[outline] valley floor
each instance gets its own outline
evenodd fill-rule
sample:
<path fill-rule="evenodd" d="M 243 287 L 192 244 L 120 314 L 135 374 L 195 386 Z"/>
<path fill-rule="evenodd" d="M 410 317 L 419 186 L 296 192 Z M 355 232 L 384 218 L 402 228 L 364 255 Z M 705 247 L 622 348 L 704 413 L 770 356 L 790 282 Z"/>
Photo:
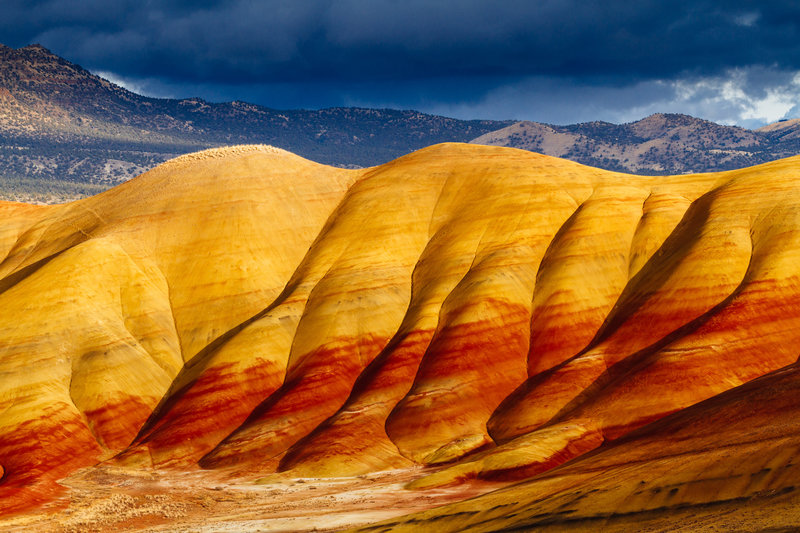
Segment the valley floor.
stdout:
<path fill-rule="evenodd" d="M 225 479 L 225 475 L 218 472 L 145 472 L 100 466 L 82 470 L 62 481 L 65 492 L 40 512 L 0 519 L 0 532 L 36 531 L 44 533 L 167 532 L 201 532 L 206 533 L 276 531 L 325 531 L 360 526 L 435 507 L 487 492 L 498 486 L 485 484 L 419 492 L 402 489 L 403 485 L 423 473 L 419 468 L 389 471 L 356 477 L 320 479 L 271 479 L 256 483 Z"/>

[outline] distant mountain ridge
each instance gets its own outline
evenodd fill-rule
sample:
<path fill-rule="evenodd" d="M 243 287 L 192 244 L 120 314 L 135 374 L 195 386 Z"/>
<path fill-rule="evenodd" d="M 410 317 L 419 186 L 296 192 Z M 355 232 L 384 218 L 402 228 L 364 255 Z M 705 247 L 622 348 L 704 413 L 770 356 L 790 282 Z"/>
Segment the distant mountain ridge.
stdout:
<path fill-rule="evenodd" d="M 559 126 L 527 121 L 520 122 L 473 139 L 473 143 L 519 148 L 568 159 L 584 164 L 610 170 L 655 175 L 731 170 L 766 162 L 800 153 L 800 119 L 779 122 L 754 130 L 718 124 L 686 115 L 657 113 L 635 122 L 621 125 L 598 121 L 564 126 Z"/>
<path fill-rule="evenodd" d="M 0 178 L 8 184 L 32 188 L 50 189 L 57 195 L 68 188 L 78 195 L 93 193 L 130 178 L 176 155 L 222 145 L 264 143 L 288 149 L 314 161 L 337 166 L 362 167 L 380 164 L 425 146 L 446 141 L 466 142 L 485 133 L 510 125 L 512 121 L 466 121 L 404 110 L 349 108 L 280 111 L 244 102 L 210 103 L 196 97 L 178 100 L 149 98 L 124 89 L 54 54 L 38 44 L 16 49 L 0 45 Z"/>
<path fill-rule="evenodd" d="M 609 170 L 656 175 L 728 170 L 757 164 L 800 153 L 800 119 L 783 121 L 754 130 L 722 125 L 685 115 L 659 113 L 629 124 L 597 122 L 560 126 L 531 122 L 476 120 L 466 121 L 407 110 L 352 108 L 333 108 L 318 110 L 276 110 L 243 102 L 211 103 L 198 98 L 160 99 L 141 96 L 100 77 L 36 44 L 16 49 L 0 44 L 0 198 L 45 202 L 61 201 L 97 193 L 181 154 L 224 145 L 263 143 L 283 148 L 315 161 L 339 167 L 363 167 L 381 164 L 418 149 L 441 142 L 466 142 L 522 148 Z"/>

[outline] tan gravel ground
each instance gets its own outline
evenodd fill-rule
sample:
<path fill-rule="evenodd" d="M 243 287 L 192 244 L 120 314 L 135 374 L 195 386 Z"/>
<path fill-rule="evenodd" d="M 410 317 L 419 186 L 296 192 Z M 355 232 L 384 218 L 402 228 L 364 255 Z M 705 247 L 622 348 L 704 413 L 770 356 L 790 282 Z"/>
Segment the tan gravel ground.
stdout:
<path fill-rule="evenodd" d="M 498 486 L 485 484 L 421 491 L 410 491 L 403 488 L 406 483 L 420 476 L 424 471 L 418 468 L 384 472 L 355 477 L 319 479 L 291 479 L 274 476 L 262 482 L 226 479 L 226 473 L 204 471 L 186 472 L 141 472 L 105 466 L 82 470 L 62 481 L 66 492 L 38 512 L 0 519 L 0 532 L 36 531 L 46 533 L 164 532 L 203 533 L 281 531 L 326 531 L 362 525 L 430 508 L 484 493 Z"/>

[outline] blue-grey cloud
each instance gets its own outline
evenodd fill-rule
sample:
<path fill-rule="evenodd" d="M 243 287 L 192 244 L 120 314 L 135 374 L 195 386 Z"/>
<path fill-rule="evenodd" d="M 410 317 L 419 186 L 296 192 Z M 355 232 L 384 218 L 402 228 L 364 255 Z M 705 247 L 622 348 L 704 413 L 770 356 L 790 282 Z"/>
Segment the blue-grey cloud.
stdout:
<path fill-rule="evenodd" d="M 642 96 L 655 95 L 679 80 L 720 79 L 732 73 L 758 69 L 766 78 L 746 77 L 745 95 L 767 95 L 771 82 L 800 70 L 800 5 L 793 1 L 642 0 L 638 2 L 614 0 L 497 0 L 397 0 L 194 1 L 4 0 L 0 22 L 0 42 L 17 47 L 37 41 L 57 53 L 92 70 L 105 72 L 172 94 L 193 88 L 208 95 L 244 99 L 257 92 L 257 102 L 277 107 L 334 105 L 349 102 L 397 102 L 399 106 L 483 108 L 499 93 L 523 95 L 519 92 L 527 86 L 530 94 L 545 95 L 545 89 L 591 98 L 593 87 L 600 96 L 631 95 L 629 88 L 640 87 Z M 604 96 L 591 105 L 603 106 Z M 401 89 L 418 92 L 403 95 Z"/>

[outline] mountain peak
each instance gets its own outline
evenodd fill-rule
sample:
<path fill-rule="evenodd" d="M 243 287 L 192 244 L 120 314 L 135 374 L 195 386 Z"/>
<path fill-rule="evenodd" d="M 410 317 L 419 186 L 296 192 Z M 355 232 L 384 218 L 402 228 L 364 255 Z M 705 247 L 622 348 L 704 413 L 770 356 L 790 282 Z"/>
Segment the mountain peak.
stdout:
<path fill-rule="evenodd" d="M 38 43 L 34 43 L 29 45 L 28 45 L 19 49 L 20 50 L 31 50 L 44 51 L 49 53 L 53 53 L 51 51 L 40 44 Z"/>
<path fill-rule="evenodd" d="M 70 64 L 69 62 L 57 55 L 47 48 L 40 44 L 36 43 L 15 49 L 11 47 L 0 44 L 0 51 L 4 52 L 9 56 L 19 60 L 23 60 L 28 58 L 35 57 L 39 59 L 46 58 L 63 63 Z"/>
<path fill-rule="evenodd" d="M 707 120 L 680 113 L 655 113 L 634 122 L 619 124 L 597 121 L 565 126 L 544 126 L 529 122 L 522 122 L 495 132 L 491 132 L 473 140 L 474 143 L 515 147 L 573 160 L 587 165 L 626 172 L 653 174 L 673 174 L 732 169 L 767 161 L 782 156 L 794 155 L 797 150 L 787 144 L 778 154 L 766 154 L 763 148 L 771 142 L 764 132 L 717 124 Z"/>
<path fill-rule="evenodd" d="M 689 115 L 680 113 L 666 113 L 660 112 L 658 113 L 654 113 L 637 121 L 630 123 L 630 125 L 641 125 L 660 124 L 673 126 L 676 125 L 685 125 L 697 123 L 704 123 L 709 121 Z"/>
<path fill-rule="evenodd" d="M 319 162 L 348 167 L 374 166 L 432 144 L 450 141 L 466 142 L 485 133 L 510 125 L 510 121 L 467 121 L 410 111 L 343 108 L 280 111 L 245 102 L 211 103 L 200 98 L 158 99 L 138 95 L 56 55 L 40 44 L 32 44 L 19 49 L 0 46 L 0 136 L 11 144 L 30 148 L 21 156 L 19 149 L 0 151 L 0 167 L 23 180 L 43 178 L 66 180 L 99 188 L 128 179 L 164 161 L 184 153 L 222 145 L 264 143 L 286 148 Z M 73 151 L 77 144 L 83 152 Z"/>
<path fill-rule="evenodd" d="M 800 118 L 794 118 L 792 119 L 783 119 L 773 123 L 769 124 L 757 129 L 756 131 L 763 132 L 773 132 L 797 127 L 800 123 Z"/>
<path fill-rule="evenodd" d="M 26 104 L 40 113 L 44 111 L 53 119 L 54 105 L 67 109 L 55 114 L 62 115 L 76 112 L 96 114 L 102 113 L 110 107 L 112 101 L 121 97 L 129 99 L 136 98 L 127 91 L 102 79 L 79 66 L 62 58 L 40 44 L 32 44 L 18 49 L 4 48 L 0 50 L 0 86 L 9 91 L 17 100 Z"/>

